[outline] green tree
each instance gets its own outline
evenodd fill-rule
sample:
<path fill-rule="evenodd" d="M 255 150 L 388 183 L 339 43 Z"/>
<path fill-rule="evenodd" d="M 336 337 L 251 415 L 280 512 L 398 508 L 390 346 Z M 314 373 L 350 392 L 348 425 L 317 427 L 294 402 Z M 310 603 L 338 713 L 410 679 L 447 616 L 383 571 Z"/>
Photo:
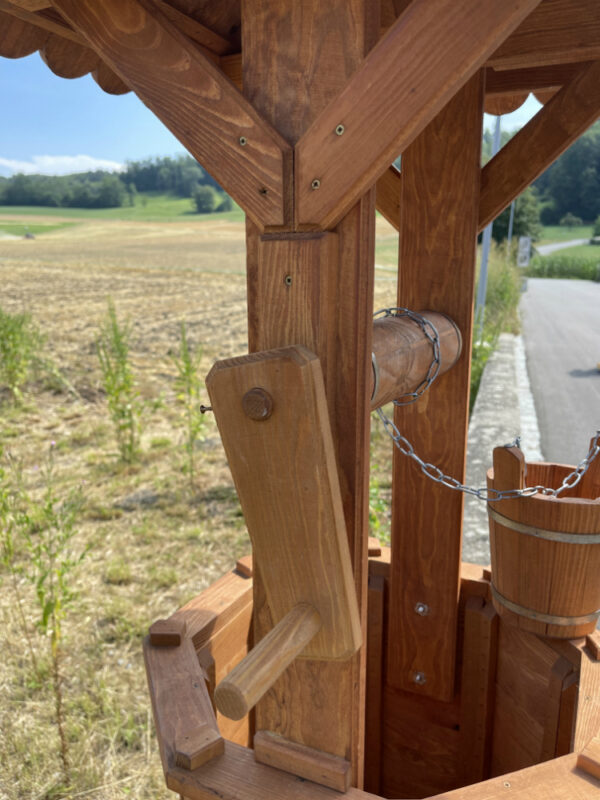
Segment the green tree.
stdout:
<path fill-rule="evenodd" d="M 210 213 L 214 211 L 217 204 L 217 195 L 215 191 L 211 186 L 201 185 L 194 190 L 193 198 L 197 212 L 201 214 L 206 213 Z"/>
<path fill-rule="evenodd" d="M 534 240 L 538 239 L 541 233 L 540 214 L 540 207 L 537 194 L 533 188 L 529 187 L 516 199 L 513 226 L 513 236 L 530 236 Z M 499 215 L 493 224 L 492 235 L 494 240 L 499 243 L 507 238 L 510 214 L 510 206 Z"/>

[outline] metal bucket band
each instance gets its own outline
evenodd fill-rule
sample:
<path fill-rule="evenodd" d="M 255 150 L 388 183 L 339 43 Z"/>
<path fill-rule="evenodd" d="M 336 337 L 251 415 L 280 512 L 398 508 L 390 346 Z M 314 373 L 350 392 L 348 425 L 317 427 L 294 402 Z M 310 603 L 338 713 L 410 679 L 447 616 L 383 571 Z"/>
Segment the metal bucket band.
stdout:
<path fill-rule="evenodd" d="M 590 614 L 571 617 L 552 615 L 539 612 L 526 608 L 509 600 L 499 593 L 492 582 L 491 589 L 493 597 L 498 603 L 519 616 L 525 617 L 536 621 L 548 624 L 562 626 L 574 626 L 596 622 L 600 616 L 600 609 Z"/>
<path fill-rule="evenodd" d="M 600 533 L 580 534 L 548 530 L 522 524 L 500 514 L 490 506 L 488 504 L 488 513 L 491 519 L 497 522 L 504 527 L 541 539 L 558 542 L 577 544 L 600 544 Z"/>

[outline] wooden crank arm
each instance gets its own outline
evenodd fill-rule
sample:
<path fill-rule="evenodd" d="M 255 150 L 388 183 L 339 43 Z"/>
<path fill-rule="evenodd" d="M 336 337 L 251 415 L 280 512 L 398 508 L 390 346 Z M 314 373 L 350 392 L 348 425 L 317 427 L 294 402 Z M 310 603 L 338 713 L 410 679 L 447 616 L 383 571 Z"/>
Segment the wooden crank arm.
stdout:
<path fill-rule="evenodd" d="M 218 710 L 227 717 L 234 720 L 242 719 L 274 684 L 277 679 L 320 630 L 322 625 L 320 614 L 313 606 L 301 602 L 291 610 L 221 682 L 215 691 L 215 700 Z"/>

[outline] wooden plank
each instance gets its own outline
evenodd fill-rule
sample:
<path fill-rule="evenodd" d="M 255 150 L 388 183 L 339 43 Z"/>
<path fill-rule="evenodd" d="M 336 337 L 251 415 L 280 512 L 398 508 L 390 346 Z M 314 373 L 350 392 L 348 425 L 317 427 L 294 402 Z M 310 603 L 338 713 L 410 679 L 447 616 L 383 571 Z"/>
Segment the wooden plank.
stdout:
<path fill-rule="evenodd" d="M 396 424 L 422 458 L 438 465 L 445 472 L 464 482 L 470 366 L 470 349 L 473 303 L 481 125 L 483 110 L 483 73 L 478 74 L 456 96 L 402 156 L 402 219 L 400 239 L 398 305 L 412 309 L 427 308 L 449 315 L 460 329 L 464 343 L 461 358 L 417 404 L 396 409 Z M 412 461 L 395 451 L 392 497 L 392 552 L 387 669 L 391 685 L 449 701 L 453 698 L 458 601 L 461 563 L 461 531 L 463 496 L 427 479 Z M 425 603 L 430 611 L 423 616 L 415 611 L 418 603 Z M 424 675 L 425 682 L 415 683 L 417 673 Z"/>
<path fill-rule="evenodd" d="M 150 644 L 155 647 L 172 647 L 181 645 L 185 636 L 186 628 L 185 618 L 181 617 L 173 617 L 169 619 L 161 619 L 156 621 L 150 626 L 149 633 Z"/>
<path fill-rule="evenodd" d="M 303 650 L 301 657 L 344 660 L 353 655 L 361 644 L 360 625 L 320 363 L 315 355 L 297 345 L 219 362 L 214 365 L 205 381 L 253 545 L 254 557 L 260 569 L 275 624 L 300 603 L 312 606 L 320 615 L 321 628 Z M 255 414 L 246 402 L 249 392 L 261 393 L 269 402 L 268 412 L 264 418 Z"/>
<path fill-rule="evenodd" d="M 84 37 L 77 33 L 52 9 L 45 9 L 40 13 L 36 13 L 20 4 L 15 3 L 13 0 L 0 0 L 0 11 L 8 13 L 26 22 L 60 36 L 68 40 L 84 45 L 85 41 Z"/>
<path fill-rule="evenodd" d="M 575 676 L 571 662 L 566 657 L 560 657 L 553 666 L 549 677 L 545 720 L 540 761 L 544 761 L 558 756 L 557 749 L 561 720 L 564 715 L 564 695 L 565 689 Z"/>
<path fill-rule="evenodd" d="M 127 94 L 132 88 L 114 71 L 111 68 L 108 64 L 100 60 L 98 66 L 93 70 L 92 75 L 93 78 L 102 90 L 110 94 L 117 95 Z"/>
<path fill-rule="evenodd" d="M 144 642 L 144 656 L 158 742 L 165 774 L 176 762 L 187 764 L 189 770 L 191 763 L 205 763 L 200 751 L 205 746 L 204 754 L 207 759 L 223 753 L 223 741 L 219 735 L 214 713 L 192 642 L 188 638 L 178 647 L 153 647 L 147 637 Z M 178 759 L 178 748 L 181 752 Z"/>
<path fill-rule="evenodd" d="M 496 96 L 498 95 L 486 96 L 484 107 L 485 113 L 497 116 L 511 113 L 519 108 L 526 100 L 529 94 L 528 92 L 518 93 L 519 94 Z"/>
<path fill-rule="evenodd" d="M 479 218 L 479 231 L 491 222 L 531 183 L 561 155 L 595 120 L 600 114 L 600 61 L 591 64 L 580 72 L 539 111 L 499 152 L 482 170 Z"/>
<path fill-rule="evenodd" d="M 487 65 L 503 69 L 541 66 L 580 61 L 600 60 L 600 17 L 596 0 L 544 0 L 489 58 Z"/>
<path fill-rule="evenodd" d="M 299 141 L 296 150 L 296 190 L 298 223 L 328 227 L 336 223 L 361 195 L 371 186 L 390 164 L 418 135 L 493 51 L 537 4 L 540 0 L 517 0 L 509 4 L 500 4 L 487 0 L 467 0 L 449 5 L 447 0 L 414 0 L 407 12 L 402 15 L 362 63 L 334 102 L 330 103 Z M 345 131 L 338 136 L 340 124 Z"/>
<path fill-rule="evenodd" d="M 269 126 L 209 59 L 204 55 L 151 3 L 127 0 L 53 0 L 54 6 L 134 91 L 258 224 L 282 225 L 283 175 L 284 154 L 290 150 L 283 139 Z"/>
<path fill-rule="evenodd" d="M 220 631 L 224 628 L 240 613 L 252 603 L 252 580 L 245 578 L 232 571 L 222 577 L 208 588 L 191 600 L 175 613 L 185 618 L 187 634 L 193 640 L 196 650 L 200 650 Z"/>
<path fill-rule="evenodd" d="M 381 793 L 383 797 L 426 797 L 461 786 L 459 712 L 458 702 L 444 703 L 409 693 L 398 692 L 386 685 L 383 696 L 383 709 Z"/>
<path fill-rule="evenodd" d="M 528 68 L 512 70 L 496 70 L 492 68 L 486 68 L 486 96 L 509 95 L 520 92 L 547 89 L 559 89 L 574 78 L 576 74 L 587 67 L 587 63 L 576 62 L 572 63 L 533 68 Z"/>
<path fill-rule="evenodd" d="M 189 15 L 184 13 L 169 3 L 164 0 L 153 0 L 153 2 L 178 29 L 188 37 L 203 47 L 220 56 L 231 54 L 235 51 L 235 46 L 231 40 L 221 36 L 210 28 L 202 24 Z"/>
<path fill-rule="evenodd" d="M 0 56 L 7 58 L 21 58 L 33 53 L 42 47 L 48 35 L 48 32 L 13 16 L 9 13 L 0 10 Z"/>
<path fill-rule="evenodd" d="M 325 304 L 316 291 L 306 292 L 304 304 L 290 299 L 288 286 L 270 279 L 273 263 L 261 246 L 254 226 L 248 225 L 248 309 L 250 350 L 267 349 L 278 344 L 300 343 L 313 351 L 328 365 L 324 374 L 341 487 L 343 507 L 354 568 L 355 585 L 364 629 L 366 617 L 368 510 L 369 399 L 371 372 L 371 336 L 373 301 L 374 199 L 370 193 L 355 205 L 333 233 L 337 239 L 337 257 L 318 258 L 307 271 L 311 284 L 336 288 Z M 303 128 L 333 99 L 370 47 L 378 24 L 378 3 L 371 0 L 334 0 L 325 5 L 317 0 L 298 3 L 287 0 L 262 0 L 246 5 L 243 23 L 244 91 L 265 119 L 287 125 L 288 116 L 298 127 L 295 131 L 286 126 L 287 135 L 297 140 L 304 132 Z M 352 762 L 354 785 L 361 785 L 362 774 L 365 695 L 365 664 L 363 651 L 350 664 L 295 662 L 256 708 L 257 727 L 274 731 L 291 740 L 340 756 Z M 273 625 L 260 582 L 260 564 L 255 573 L 255 632 L 258 639 Z M 304 244 L 300 241 L 288 249 L 292 269 L 302 262 Z M 342 40 L 351 30 L 354 44 L 341 56 Z M 292 302 L 295 316 L 287 319 L 280 309 Z M 317 701 L 323 711 L 316 716 L 309 711 Z M 289 76 L 288 82 L 271 76 L 277 71 Z M 293 227 L 290 190 L 288 227 Z M 267 298 L 256 288 L 270 286 Z M 306 92 L 305 80 L 311 81 L 312 91 Z M 308 107 L 299 111 L 298 103 Z"/>
<path fill-rule="evenodd" d="M 550 761 L 519 771 L 512 772 L 476 785 L 437 795 L 434 800 L 504 800 L 508 797 L 512 800 L 568 800 L 595 800 L 598 796 L 598 781 L 584 771 L 576 768 L 578 756 L 572 754 L 561 758 Z"/>
<path fill-rule="evenodd" d="M 306 779 L 341 792 L 345 792 L 350 788 L 351 767 L 350 763 L 344 759 L 292 742 L 268 731 L 258 731 L 254 738 L 254 749 L 255 759 L 260 763 L 272 766 Z"/>
<path fill-rule="evenodd" d="M 278 769 L 256 762 L 252 750 L 225 741 L 225 752 L 223 756 L 210 762 L 194 773 L 175 768 L 170 769 L 167 775 L 167 786 L 173 791 L 178 792 L 191 800 L 213 800 L 216 796 L 231 800 L 265 800 L 265 798 L 285 798 L 285 800 L 340 800 L 339 792 L 307 780 L 300 780 L 295 776 Z M 376 796 L 351 787 L 344 795 L 344 800 L 379 800 Z"/>
<path fill-rule="evenodd" d="M 396 167 L 390 166 L 378 179 L 376 185 L 376 195 L 377 209 L 398 231 L 400 226 L 401 173 Z"/>
<path fill-rule="evenodd" d="M 600 662 L 593 657 L 583 645 L 580 649 L 581 656 L 579 672 L 579 694 L 573 738 L 573 749 L 577 752 L 587 746 L 592 739 L 600 734 Z"/>
<path fill-rule="evenodd" d="M 577 767 L 591 775 L 600 781 L 600 738 L 595 737 L 578 756 L 577 763 Z"/>
<path fill-rule="evenodd" d="M 490 603 L 485 603 L 483 599 L 478 597 L 471 597 L 466 601 L 461 691 L 461 754 L 460 759 L 463 769 L 464 785 L 479 782 L 489 777 L 492 740 L 498 634 L 498 616 Z"/>
<path fill-rule="evenodd" d="M 380 576 L 369 576 L 368 593 L 367 648 L 367 670 L 365 740 L 365 774 L 364 785 L 366 790 L 376 794 L 380 794 L 380 780 L 382 740 L 382 719 L 383 663 L 385 629 L 384 624 L 385 602 L 385 579 Z"/>
<path fill-rule="evenodd" d="M 41 57 L 54 74 L 64 78 L 78 78 L 98 68 L 99 60 L 97 53 L 88 47 L 74 43 L 58 35 L 50 33 L 40 52 Z"/>

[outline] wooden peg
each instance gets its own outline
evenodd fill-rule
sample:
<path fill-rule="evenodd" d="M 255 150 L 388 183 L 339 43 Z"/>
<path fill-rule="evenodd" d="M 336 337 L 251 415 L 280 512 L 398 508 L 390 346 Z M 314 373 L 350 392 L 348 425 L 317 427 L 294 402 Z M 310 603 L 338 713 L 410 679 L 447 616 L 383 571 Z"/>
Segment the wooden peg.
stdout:
<path fill-rule="evenodd" d="M 149 628 L 150 643 L 154 646 L 161 647 L 174 647 L 180 645 L 185 635 L 186 627 L 186 623 L 184 618 L 175 615 L 169 618 L 156 620 Z"/>
<path fill-rule="evenodd" d="M 220 712 L 231 719 L 237 720 L 243 718 L 269 689 L 292 661 L 300 654 L 321 628 L 321 618 L 315 608 L 307 604 L 299 604 L 288 613 L 229 674 L 218 686 L 215 693 L 215 702 Z"/>
<path fill-rule="evenodd" d="M 215 757 L 224 753 L 224 740 L 214 728 L 207 724 L 203 724 L 175 739 L 175 759 L 177 766 L 189 770 L 193 770 Z"/>

